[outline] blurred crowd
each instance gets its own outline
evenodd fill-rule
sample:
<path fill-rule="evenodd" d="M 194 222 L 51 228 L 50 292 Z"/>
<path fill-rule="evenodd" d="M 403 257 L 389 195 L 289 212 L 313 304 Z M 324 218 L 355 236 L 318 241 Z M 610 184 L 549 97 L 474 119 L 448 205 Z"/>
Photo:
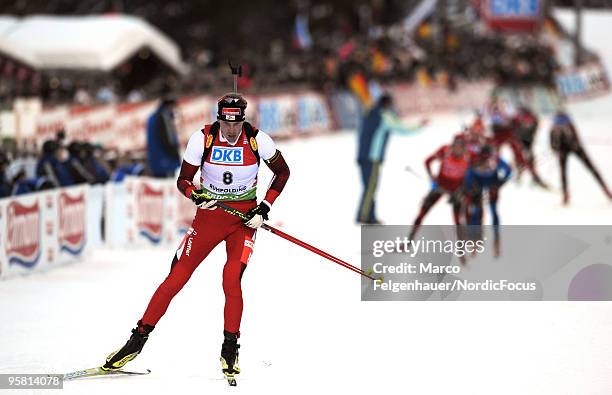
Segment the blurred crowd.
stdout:
<path fill-rule="evenodd" d="M 190 69 L 187 75 L 179 76 L 152 66 L 147 83 L 135 86 L 132 74 L 122 68 L 107 75 L 67 74 L 32 75 L 30 86 L 12 86 L 4 78 L 0 88 L 5 99 L 14 94 L 40 94 L 48 102 L 70 102 L 85 104 L 139 101 L 159 97 L 160 91 L 168 88 L 183 95 L 225 91 L 232 81 L 227 68 L 227 59 L 243 63 L 243 75 L 239 82 L 239 90 L 260 92 L 308 87 L 327 91 L 347 87 L 353 73 L 362 73 L 366 79 L 382 82 L 399 81 L 416 81 L 426 85 L 435 81 L 454 89 L 457 80 L 491 78 L 502 84 L 538 83 L 552 84 L 555 66 L 551 50 L 537 41 L 526 38 L 511 38 L 490 34 L 469 18 L 469 4 L 457 11 L 461 18 L 429 16 L 410 29 L 406 28 L 405 21 L 419 1 L 338 1 L 296 0 L 282 4 L 274 3 L 245 2 L 241 4 L 223 5 L 209 1 L 189 2 L 173 0 L 161 3 L 146 1 L 57 1 L 41 3 L 22 0 L 10 6 L 0 7 L 0 13 L 23 15 L 38 13 L 73 15 L 116 13 L 134 14 L 144 18 L 176 40 Z M 242 14 L 252 16 L 237 23 L 235 8 Z"/>
<path fill-rule="evenodd" d="M 0 106 L 8 106 L 18 95 L 39 95 L 47 104 L 66 103 L 81 105 L 128 102 L 157 99 L 168 92 L 184 95 L 226 91 L 232 83 L 227 64 L 228 59 L 242 64 L 243 75 L 238 79 L 238 89 L 243 92 L 260 92 L 307 88 L 328 92 L 346 88 L 359 95 L 359 81 L 372 81 L 380 83 L 413 81 L 425 86 L 435 83 L 453 90 L 460 80 L 494 79 L 498 85 L 552 84 L 556 66 L 551 49 L 538 40 L 524 36 L 509 37 L 490 33 L 479 24 L 467 1 L 452 13 L 430 14 L 409 27 L 406 21 L 420 1 L 383 0 L 379 1 L 355 0 L 295 0 L 284 3 L 239 2 L 226 5 L 206 0 L 191 2 L 175 0 L 156 2 L 141 0 L 105 1 L 81 1 L 57 0 L 46 2 L 20 0 L 0 6 L 0 14 L 23 16 L 36 14 L 79 15 L 124 13 L 142 17 L 173 38 L 179 45 L 190 70 L 187 75 L 180 76 L 154 65 L 141 66 L 152 55 L 144 50 L 109 74 L 59 71 L 46 73 L 25 69 L 0 57 Z M 173 103 L 164 103 L 148 121 L 148 153 L 122 153 L 86 142 L 65 140 L 61 131 L 56 139 L 44 142 L 41 146 L 9 144 L 0 153 L 1 197 L 56 187 L 85 183 L 94 184 L 120 180 L 127 174 L 145 174 L 162 177 L 172 174 L 178 160 L 176 132 L 169 121 Z M 166 159 L 147 163 L 146 156 Z M 136 79 L 133 72 L 138 65 L 143 67 Z"/>
<path fill-rule="evenodd" d="M 4 197 L 18 195 L 60 187 L 64 187 L 82 184 L 101 184 L 109 181 L 120 182 L 128 175 L 142 175 L 147 173 L 146 162 L 142 154 L 133 152 L 123 153 L 107 149 L 102 146 L 80 141 L 66 141 L 64 131 L 58 131 L 55 139 L 46 140 L 40 148 L 34 143 L 18 145 L 14 141 L 5 141 L 0 152 L 0 197 Z"/>
<path fill-rule="evenodd" d="M 146 124 L 146 151 L 124 151 L 117 149 L 109 149 L 99 144 L 93 144 L 87 141 L 68 141 L 64 130 L 57 131 L 55 138 L 44 141 L 39 149 L 36 143 L 20 142 L 10 139 L 4 141 L 0 150 L 0 198 L 61 187 L 67 187 L 80 184 L 103 184 L 109 182 L 122 182 L 126 176 L 150 176 L 158 178 L 173 178 L 180 166 L 180 147 L 174 114 L 176 101 L 173 97 L 165 97 L 148 117 Z"/>

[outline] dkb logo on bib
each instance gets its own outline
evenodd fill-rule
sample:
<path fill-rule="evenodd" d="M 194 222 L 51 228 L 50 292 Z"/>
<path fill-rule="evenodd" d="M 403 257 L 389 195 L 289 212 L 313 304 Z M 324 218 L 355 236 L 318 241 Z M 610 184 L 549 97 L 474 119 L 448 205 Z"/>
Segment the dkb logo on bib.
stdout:
<path fill-rule="evenodd" d="M 210 161 L 211 163 L 220 164 L 235 164 L 239 165 L 243 164 L 243 147 L 214 147 L 211 154 Z"/>

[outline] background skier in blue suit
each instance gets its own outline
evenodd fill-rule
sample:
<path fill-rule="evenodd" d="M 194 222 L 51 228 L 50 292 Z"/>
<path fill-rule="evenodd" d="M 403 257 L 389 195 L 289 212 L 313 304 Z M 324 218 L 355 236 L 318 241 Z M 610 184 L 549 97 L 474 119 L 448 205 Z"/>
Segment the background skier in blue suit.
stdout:
<path fill-rule="evenodd" d="M 500 221 L 497 206 L 500 188 L 511 177 L 512 173 L 511 167 L 503 160 L 498 156 L 493 147 L 489 145 L 484 145 L 465 175 L 464 184 L 465 193 L 467 204 L 467 217 L 468 233 L 472 239 L 478 239 L 482 238 L 483 199 L 485 191 L 488 191 L 488 197 L 490 210 L 494 232 L 494 255 L 499 257 L 500 249 L 499 227 Z"/>

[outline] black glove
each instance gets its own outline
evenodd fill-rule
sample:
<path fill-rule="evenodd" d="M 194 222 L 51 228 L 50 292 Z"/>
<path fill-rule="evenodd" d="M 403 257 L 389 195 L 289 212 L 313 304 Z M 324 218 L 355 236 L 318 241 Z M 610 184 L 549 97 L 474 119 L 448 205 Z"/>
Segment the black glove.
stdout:
<path fill-rule="evenodd" d="M 248 226 L 252 228 L 258 228 L 262 225 L 264 220 L 268 220 L 268 214 L 270 210 L 270 206 L 262 201 L 261 203 L 246 213 L 246 219 L 242 221 Z"/>
<path fill-rule="evenodd" d="M 217 202 L 217 200 L 212 199 L 210 195 L 208 194 L 206 190 L 202 189 L 193 189 L 190 195 L 190 198 L 198 208 L 213 210 L 218 207 L 214 206 Z"/>

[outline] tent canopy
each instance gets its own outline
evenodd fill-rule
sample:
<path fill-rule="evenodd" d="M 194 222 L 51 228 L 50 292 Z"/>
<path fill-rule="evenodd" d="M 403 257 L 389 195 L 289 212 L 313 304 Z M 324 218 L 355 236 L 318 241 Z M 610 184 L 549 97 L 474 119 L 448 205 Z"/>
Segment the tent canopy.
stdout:
<path fill-rule="evenodd" d="M 110 71 L 134 55 L 143 48 L 147 48 L 164 63 L 179 73 L 186 73 L 186 66 L 181 60 L 179 47 L 173 41 L 160 31 L 140 18 L 123 15 L 77 17 L 35 16 L 19 19 L 9 16 L 0 16 L 0 52 L 38 70 L 53 69 Z"/>

